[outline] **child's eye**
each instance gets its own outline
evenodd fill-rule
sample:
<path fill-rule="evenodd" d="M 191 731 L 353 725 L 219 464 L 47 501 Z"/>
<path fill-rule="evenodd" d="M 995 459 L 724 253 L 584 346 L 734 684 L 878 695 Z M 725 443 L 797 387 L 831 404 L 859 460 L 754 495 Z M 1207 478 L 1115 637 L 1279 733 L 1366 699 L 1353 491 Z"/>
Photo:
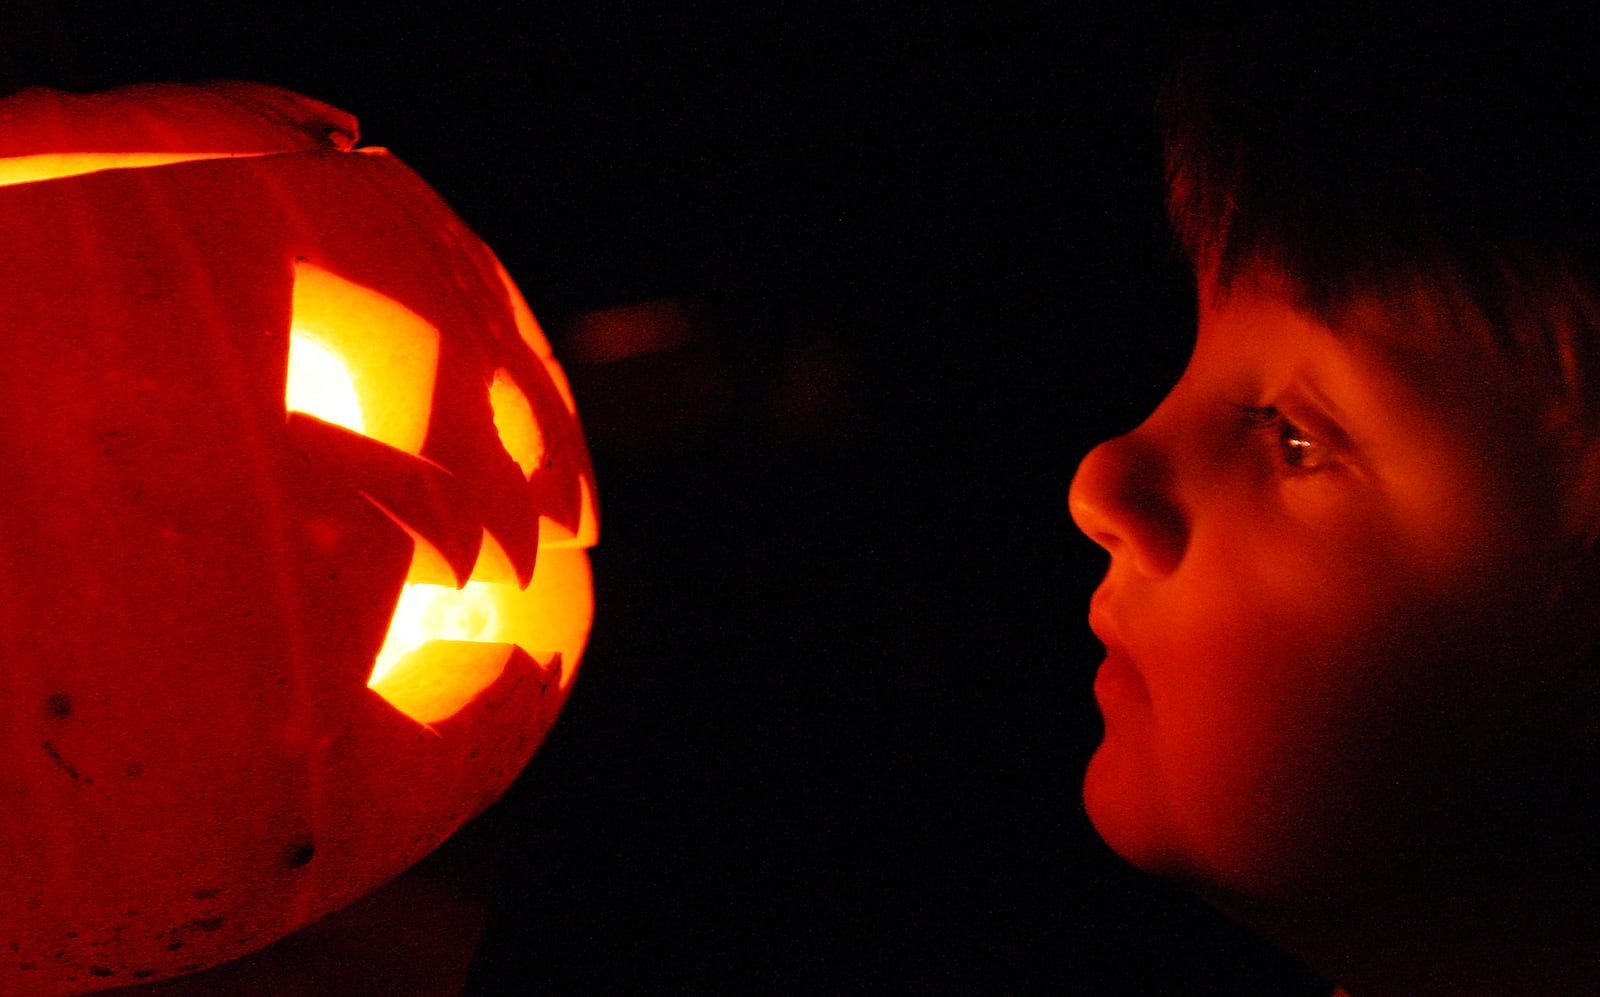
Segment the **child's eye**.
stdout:
<path fill-rule="evenodd" d="M 1297 471 L 1310 471 L 1319 468 L 1330 458 L 1324 446 L 1287 419 L 1277 408 L 1270 406 L 1259 407 L 1241 406 L 1242 410 L 1253 425 L 1272 437 L 1280 452 L 1279 456 L 1285 465 Z"/>

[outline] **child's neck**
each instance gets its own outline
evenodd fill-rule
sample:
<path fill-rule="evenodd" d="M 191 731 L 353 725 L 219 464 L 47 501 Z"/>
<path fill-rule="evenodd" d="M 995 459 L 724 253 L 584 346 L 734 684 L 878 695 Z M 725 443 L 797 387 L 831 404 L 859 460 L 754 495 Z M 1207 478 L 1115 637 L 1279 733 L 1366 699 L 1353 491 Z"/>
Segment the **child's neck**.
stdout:
<path fill-rule="evenodd" d="M 1592 867 L 1575 861 L 1568 883 L 1534 890 L 1440 894 L 1426 909 L 1384 914 L 1354 911 L 1342 924 L 1295 928 L 1242 918 L 1341 988 L 1334 997 L 1592 997 L 1600 992 L 1600 921 L 1592 910 L 1597 891 Z"/>

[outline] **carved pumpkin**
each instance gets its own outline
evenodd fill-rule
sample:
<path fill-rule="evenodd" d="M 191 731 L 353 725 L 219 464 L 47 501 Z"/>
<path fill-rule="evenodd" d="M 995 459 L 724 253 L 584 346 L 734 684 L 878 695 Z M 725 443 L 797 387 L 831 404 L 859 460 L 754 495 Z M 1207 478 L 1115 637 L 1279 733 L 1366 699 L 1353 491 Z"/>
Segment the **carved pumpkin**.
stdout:
<path fill-rule="evenodd" d="M 593 614 L 587 551 L 598 531 L 592 473 L 570 393 L 538 325 L 494 256 L 416 175 L 381 148 L 355 149 L 356 121 L 331 107 L 268 85 L 227 84 L 138 86 L 85 97 L 33 89 L 0 101 L 0 720 L 0 994 L 69 994 L 188 972 L 251 951 L 355 899 L 416 861 L 505 790 L 548 730 L 573 678 Z"/>

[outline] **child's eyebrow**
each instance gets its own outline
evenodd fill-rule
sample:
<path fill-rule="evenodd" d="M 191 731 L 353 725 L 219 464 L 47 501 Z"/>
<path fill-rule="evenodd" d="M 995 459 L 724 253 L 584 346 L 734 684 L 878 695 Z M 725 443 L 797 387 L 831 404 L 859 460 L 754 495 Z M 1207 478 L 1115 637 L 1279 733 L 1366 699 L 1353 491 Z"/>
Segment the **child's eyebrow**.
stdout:
<path fill-rule="evenodd" d="M 1302 393 L 1332 421 L 1341 426 L 1347 422 L 1351 413 L 1346 406 L 1341 404 L 1327 388 L 1325 380 L 1313 366 L 1298 373 L 1294 382 Z"/>
<path fill-rule="evenodd" d="M 1326 329 L 1339 349 L 1347 353 L 1357 366 L 1401 388 L 1421 403 L 1439 394 L 1452 380 L 1446 372 L 1453 367 L 1458 373 L 1471 363 L 1482 364 L 1501 353 L 1484 338 L 1465 328 L 1464 316 L 1440 314 L 1438 303 L 1426 304 L 1410 300 L 1392 301 L 1370 300 L 1345 304 L 1336 317 L 1316 318 L 1316 323 Z"/>

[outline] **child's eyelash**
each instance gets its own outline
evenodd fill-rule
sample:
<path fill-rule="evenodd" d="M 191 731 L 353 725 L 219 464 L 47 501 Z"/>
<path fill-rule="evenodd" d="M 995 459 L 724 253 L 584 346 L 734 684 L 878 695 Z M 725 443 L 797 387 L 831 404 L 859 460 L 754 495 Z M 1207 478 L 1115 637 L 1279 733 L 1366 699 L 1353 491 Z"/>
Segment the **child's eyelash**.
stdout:
<path fill-rule="evenodd" d="M 1238 406 L 1246 419 L 1254 426 L 1273 434 L 1284 464 L 1297 471 L 1308 471 L 1318 468 L 1325 458 L 1323 446 L 1289 420 L 1275 406 Z"/>

